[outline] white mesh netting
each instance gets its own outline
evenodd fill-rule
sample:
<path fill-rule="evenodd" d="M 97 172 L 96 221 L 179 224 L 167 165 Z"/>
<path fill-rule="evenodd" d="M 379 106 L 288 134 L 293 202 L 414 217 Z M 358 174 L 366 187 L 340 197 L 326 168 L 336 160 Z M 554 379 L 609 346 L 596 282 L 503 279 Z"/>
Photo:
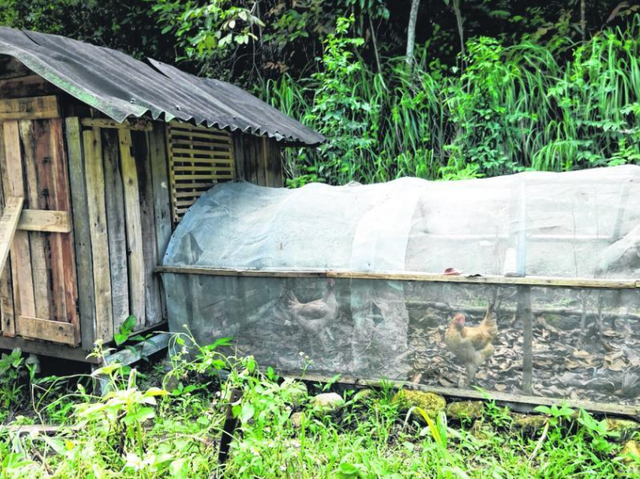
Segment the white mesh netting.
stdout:
<path fill-rule="evenodd" d="M 165 266 L 301 271 L 327 270 L 369 272 L 395 271 L 441 273 L 450 267 L 464 275 L 518 275 L 575 278 L 636 279 L 640 265 L 640 167 L 626 166 L 558 174 L 530 172 L 506 177 L 456 182 L 432 182 L 404 178 L 386 184 L 333 187 L 316 183 L 294 190 L 265 188 L 243 183 L 219 185 L 202 196 L 177 226 L 164 259 Z M 488 389 L 522 391 L 523 376 L 523 320 L 517 312 L 522 303 L 522 290 L 515 287 L 398 281 L 336 279 L 334 285 L 321 278 L 269 278 L 163 274 L 171 328 L 181 331 L 186 323 L 198 341 L 206 344 L 221 336 L 234 336 L 240 354 L 253 354 L 261 363 L 287 370 L 301 369 L 300 350 L 312 356 L 311 370 L 376 378 L 405 379 L 419 375 L 421 382 L 446 386 L 459 384 L 469 365 L 445 338 L 454 312 L 466 312 L 468 325 L 477 326 L 496 295 L 498 332 L 491 341 L 494 351 L 483 359 L 472 382 Z M 636 289 L 606 290 L 532 287 L 529 291 L 533 312 L 533 383 L 531 393 L 601 400 L 635 401 L 640 362 L 639 299 Z"/>

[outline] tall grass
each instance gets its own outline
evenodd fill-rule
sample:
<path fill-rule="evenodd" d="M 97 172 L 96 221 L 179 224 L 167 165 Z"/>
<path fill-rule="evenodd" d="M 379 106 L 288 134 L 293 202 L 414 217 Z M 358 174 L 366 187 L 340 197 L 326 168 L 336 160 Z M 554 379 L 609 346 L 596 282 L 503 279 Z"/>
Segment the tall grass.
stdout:
<path fill-rule="evenodd" d="M 459 61 L 463 68 L 428 67 L 432 60 L 426 51 L 412 75 L 407 74 L 404 58 L 386 59 L 381 73 L 373 72 L 358 55 L 359 44 L 350 39 L 346 31 L 330 37 L 317 73 L 310 78 L 296 79 L 286 76 L 263 85 L 261 94 L 273 105 L 326 135 L 330 143 L 316 151 L 301 150 L 287 153 L 286 170 L 294 185 L 310 181 L 326 181 L 332 183 L 386 181 L 401 176 L 414 176 L 430 179 L 450 179 L 508 174 L 528 169 L 560 171 L 637 162 L 640 158 L 640 17 L 626 30 L 604 30 L 585 44 L 573 44 L 563 39 L 564 50 L 526 41 L 513 45 L 504 45 L 497 39 L 482 37 L 468 40 L 466 56 Z"/>

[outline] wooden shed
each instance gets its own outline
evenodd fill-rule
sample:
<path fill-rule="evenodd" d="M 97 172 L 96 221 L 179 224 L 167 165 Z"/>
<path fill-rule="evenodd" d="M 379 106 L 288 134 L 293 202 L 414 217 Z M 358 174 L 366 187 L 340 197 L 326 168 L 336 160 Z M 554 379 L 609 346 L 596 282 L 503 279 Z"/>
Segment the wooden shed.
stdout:
<path fill-rule="evenodd" d="M 108 344 L 128 316 L 134 315 L 138 332 L 156 327 L 166 320 L 160 281 L 153 272 L 160 262 L 174 227 L 198 197 L 218 182 L 243 181 L 274 187 L 283 186 L 281 148 L 286 146 L 319 145 L 325 138 L 235 86 L 215 80 L 198 78 L 151 59 L 144 63 L 119 52 L 58 36 L 0 28 L 0 159 L 2 216 L 0 220 L 0 313 L 0 348 L 20 347 L 25 351 L 83 361 L 98 339 Z"/>

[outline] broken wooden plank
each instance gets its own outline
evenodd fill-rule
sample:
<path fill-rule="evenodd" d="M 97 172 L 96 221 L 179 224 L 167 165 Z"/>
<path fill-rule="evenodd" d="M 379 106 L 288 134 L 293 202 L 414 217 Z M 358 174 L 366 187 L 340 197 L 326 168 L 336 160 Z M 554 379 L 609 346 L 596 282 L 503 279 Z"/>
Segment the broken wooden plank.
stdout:
<path fill-rule="evenodd" d="M 11 250 L 12 283 L 14 296 L 14 306 L 16 315 L 35 316 L 35 307 L 34 288 L 31 267 L 31 257 L 28 233 L 23 231 L 16 231 Z M 4 144 L 5 148 L 4 167 L 6 174 L 3 184 L 5 196 L 25 197 L 24 177 L 18 121 L 4 121 Z"/>
<path fill-rule="evenodd" d="M 71 200 L 74 216 L 73 226 L 78 290 L 78 301 L 81 325 L 80 330 L 82 341 L 82 348 L 90 351 L 96 338 L 95 315 L 95 295 L 93 275 L 93 264 L 89 213 L 84 154 L 79 119 L 75 117 L 69 117 L 65 119 L 67 152 L 68 156 Z"/>
<path fill-rule="evenodd" d="M 110 258 L 110 273 L 111 277 L 114 331 L 118 329 L 129 316 L 130 312 L 129 297 L 129 284 L 127 260 L 127 246 L 125 224 L 124 189 L 120 166 L 118 137 L 115 131 L 103 130 L 103 157 L 105 172 L 105 187 L 107 211 L 107 218 Z"/>
<path fill-rule="evenodd" d="M 17 227 L 20 215 L 24 202 L 24 198 L 20 197 L 8 197 L 4 209 L 2 216 L 0 218 L 0 270 L 4 269 L 9 252 Z"/>
<path fill-rule="evenodd" d="M 76 345 L 75 334 L 75 325 L 65 322 L 24 316 L 20 315 L 18 319 L 17 324 L 17 333 L 24 338 L 31 338 L 38 339 L 71 345 Z"/>
<path fill-rule="evenodd" d="M 115 353 L 106 355 L 104 361 L 106 365 L 112 364 L 117 362 L 123 365 L 129 365 L 160 351 L 167 349 L 169 341 L 172 335 L 169 333 L 162 333 L 154 336 L 137 344 L 130 348 L 123 349 Z"/>
<path fill-rule="evenodd" d="M 60 113 L 59 104 L 56 95 L 48 95 L 50 96 L 10 99 L 6 99 L 0 100 L 0 121 L 17 120 L 44 119 L 60 118 Z"/>
<path fill-rule="evenodd" d="M 128 262 L 130 309 L 130 313 L 136 317 L 136 330 L 145 326 L 145 270 L 142 241 L 142 224 L 137 166 L 132 151 L 132 142 L 131 131 L 124 129 L 119 129 L 118 134 L 125 199 L 127 246 L 129 253 Z"/>
<path fill-rule="evenodd" d="M 113 340 L 113 322 L 111 281 L 108 272 L 110 267 L 108 239 L 107 234 L 105 193 L 101 134 L 99 128 L 83 131 L 84 150 L 85 154 L 87 195 L 91 243 L 92 247 L 95 309 L 96 339 L 100 339 L 106 342 Z"/>

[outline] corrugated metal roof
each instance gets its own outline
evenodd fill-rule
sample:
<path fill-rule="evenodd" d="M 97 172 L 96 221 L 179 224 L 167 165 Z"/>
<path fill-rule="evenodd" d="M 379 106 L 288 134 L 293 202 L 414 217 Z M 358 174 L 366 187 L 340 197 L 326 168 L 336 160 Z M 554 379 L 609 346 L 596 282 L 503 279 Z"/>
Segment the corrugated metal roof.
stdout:
<path fill-rule="evenodd" d="M 233 131 L 237 130 L 275 138 L 286 143 L 317 145 L 325 141 L 324 137 L 243 90 L 228 83 L 216 80 L 200 78 L 181 71 L 174 67 L 149 59 L 151 66 L 120 52 L 59 36 L 0 27 L 0 53 L 14 57 L 36 73 L 66 92 L 98 110 L 118 122 L 123 122 L 128 116 L 139 117 L 148 113 L 156 120 L 162 116 L 166 122 L 177 119 Z"/>

